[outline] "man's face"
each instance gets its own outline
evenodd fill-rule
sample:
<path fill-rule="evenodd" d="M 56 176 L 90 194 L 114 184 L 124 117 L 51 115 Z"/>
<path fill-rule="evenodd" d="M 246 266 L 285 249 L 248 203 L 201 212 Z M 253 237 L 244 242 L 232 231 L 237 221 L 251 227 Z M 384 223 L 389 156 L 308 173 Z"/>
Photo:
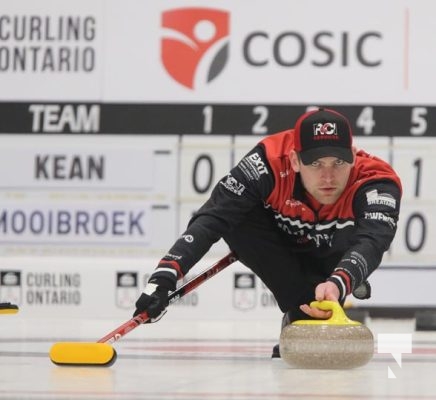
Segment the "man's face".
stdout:
<path fill-rule="evenodd" d="M 319 159 L 308 165 L 304 165 L 294 151 L 291 155 L 291 165 L 295 172 L 299 172 L 303 185 L 309 194 L 313 196 L 319 203 L 326 205 L 332 204 L 336 202 L 343 192 L 348 181 L 351 170 L 354 164 L 350 164 L 342 160 L 335 157 L 324 157 Z"/>

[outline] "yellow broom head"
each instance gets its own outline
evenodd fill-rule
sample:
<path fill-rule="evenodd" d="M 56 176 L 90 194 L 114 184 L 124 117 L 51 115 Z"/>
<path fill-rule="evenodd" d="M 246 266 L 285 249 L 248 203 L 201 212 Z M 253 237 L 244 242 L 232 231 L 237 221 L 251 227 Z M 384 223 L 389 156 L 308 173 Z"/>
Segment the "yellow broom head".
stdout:
<path fill-rule="evenodd" d="M 94 342 L 59 342 L 52 345 L 49 354 L 51 361 L 57 365 L 76 366 L 111 366 L 115 361 L 117 356 L 116 352 L 110 344 Z"/>

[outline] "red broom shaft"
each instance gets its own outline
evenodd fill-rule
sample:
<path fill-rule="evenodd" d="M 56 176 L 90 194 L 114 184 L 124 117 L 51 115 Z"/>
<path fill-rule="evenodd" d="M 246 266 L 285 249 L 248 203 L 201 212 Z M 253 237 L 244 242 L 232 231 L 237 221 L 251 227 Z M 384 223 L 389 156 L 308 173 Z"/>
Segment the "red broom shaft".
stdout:
<path fill-rule="evenodd" d="M 170 294 L 168 298 L 170 304 L 176 301 L 196 288 L 201 284 L 237 260 L 237 259 L 234 253 L 230 253 L 224 257 L 208 269 L 197 276 Z M 148 314 L 144 311 L 126 322 L 96 342 L 99 343 L 113 343 L 121 338 L 133 329 L 149 320 Z"/>

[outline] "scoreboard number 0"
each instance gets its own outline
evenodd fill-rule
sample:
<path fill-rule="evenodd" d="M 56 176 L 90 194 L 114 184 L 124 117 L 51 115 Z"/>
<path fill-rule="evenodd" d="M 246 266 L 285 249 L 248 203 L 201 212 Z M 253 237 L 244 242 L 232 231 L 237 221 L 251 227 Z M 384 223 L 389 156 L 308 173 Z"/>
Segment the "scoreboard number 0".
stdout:
<path fill-rule="evenodd" d="M 423 215 L 419 212 L 415 212 L 408 216 L 407 221 L 405 227 L 405 244 L 408 250 L 413 253 L 419 252 L 423 247 L 426 240 L 427 226 L 426 221 Z"/>
<path fill-rule="evenodd" d="M 214 164 L 212 159 L 209 155 L 205 154 L 200 154 L 195 160 L 192 172 L 192 184 L 195 192 L 201 194 L 206 193 L 211 187 L 214 181 Z"/>

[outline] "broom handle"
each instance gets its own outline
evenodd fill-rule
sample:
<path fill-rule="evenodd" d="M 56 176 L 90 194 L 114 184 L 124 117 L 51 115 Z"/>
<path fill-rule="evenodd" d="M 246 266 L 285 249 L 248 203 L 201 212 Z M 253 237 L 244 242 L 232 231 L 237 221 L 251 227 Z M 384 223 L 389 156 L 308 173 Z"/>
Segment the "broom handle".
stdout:
<path fill-rule="evenodd" d="M 171 304 L 192 291 L 204 282 L 212 277 L 230 265 L 238 259 L 233 252 L 231 252 L 204 271 L 170 294 L 168 297 L 169 304 Z M 144 311 L 126 322 L 96 342 L 99 343 L 114 343 L 138 326 L 146 322 L 150 319 L 146 311 Z"/>

